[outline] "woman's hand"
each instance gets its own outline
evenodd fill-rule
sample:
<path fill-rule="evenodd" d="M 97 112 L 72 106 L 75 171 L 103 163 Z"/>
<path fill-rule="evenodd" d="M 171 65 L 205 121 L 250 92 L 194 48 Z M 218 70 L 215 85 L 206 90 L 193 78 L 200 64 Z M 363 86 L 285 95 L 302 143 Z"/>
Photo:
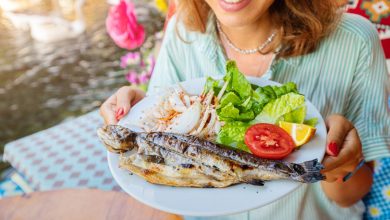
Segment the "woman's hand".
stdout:
<path fill-rule="evenodd" d="M 362 149 L 362 145 L 358 134 L 351 122 L 341 115 L 332 115 L 327 118 L 326 123 L 328 131 L 327 140 L 327 154 L 324 159 L 323 162 L 325 169 L 321 172 L 326 176 L 326 180 L 321 182 L 322 189 L 329 199 L 335 202 L 340 206 L 344 207 L 348 207 L 354 204 L 358 201 L 362 199 L 364 195 L 368 193 L 371 187 L 373 181 L 371 168 L 366 164 L 357 171 L 350 179 L 343 183 L 343 177 L 354 170 L 363 158 Z"/>
<path fill-rule="evenodd" d="M 328 130 L 326 155 L 323 161 L 323 165 L 325 166 L 323 173 L 326 177 L 326 182 L 333 182 L 339 179 L 341 179 L 350 172 L 352 172 L 359 163 L 363 158 L 361 141 L 357 132 L 352 123 L 344 117 L 340 115 L 330 115 L 326 120 L 326 125 Z"/>
<path fill-rule="evenodd" d="M 105 124 L 115 124 L 129 112 L 130 108 L 145 97 L 145 93 L 143 91 L 130 86 L 124 86 L 119 89 L 116 93 L 111 96 L 101 105 L 100 110 L 100 114 L 104 119 Z"/>

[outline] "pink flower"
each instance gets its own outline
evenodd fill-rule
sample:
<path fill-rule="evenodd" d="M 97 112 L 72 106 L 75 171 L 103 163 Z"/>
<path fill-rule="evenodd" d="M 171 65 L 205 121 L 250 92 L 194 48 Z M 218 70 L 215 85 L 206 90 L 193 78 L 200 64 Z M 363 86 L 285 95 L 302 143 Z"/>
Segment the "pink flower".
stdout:
<path fill-rule="evenodd" d="M 133 84 L 139 84 L 139 80 L 138 75 L 135 71 L 130 71 L 126 76 L 127 81 Z"/>
<path fill-rule="evenodd" d="M 144 27 L 140 24 L 138 24 L 134 9 L 134 4 L 125 0 L 121 0 L 119 4 L 111 8 L 109 12 L 108 16 L 106 20 L 106 28 L 108 33 L 113 40 L 118 46 L 122 48 L 131 50 L 140 47 L 143 43 L 145 39 L 145 32 Z"/>
<path fill-rule="evenodd" d="M 130 65 L 136 65 L 140 64 L 141 60 L 141 56 L 139 52 L 130 52 L 125 55 L 121 57 L 120 67 L 125 68 Z"/>
<path fill-rule="evenodd" d="M 149 81 L 150 77 L 150 76 L 147 72 L 143 72 L 139 77 L 139 79 L 138 77 L 140 83 L 143 84 L 147 83 Z"/>

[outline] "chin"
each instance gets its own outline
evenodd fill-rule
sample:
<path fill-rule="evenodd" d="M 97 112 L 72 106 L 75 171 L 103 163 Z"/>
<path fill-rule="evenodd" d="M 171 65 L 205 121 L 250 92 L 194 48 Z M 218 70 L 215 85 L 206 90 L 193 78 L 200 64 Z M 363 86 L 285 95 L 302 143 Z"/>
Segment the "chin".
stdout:
<path fill-rule="evenodd" d="M 216 16 L 219 21 L 224 25 L 230 27 L 238 27 L 246 25 L 255 22 L 264 15 L 268 13 L 268 10 L 274 1 L 275 0 L 205 0 L 208 4 Z"/>
<path fill-rule="evenodd" d="M 230 27 L 241 27 L 252 23 L 256 21 L 256 19 L 250 19 L 248 18 L 244 19 L 243 20 L 241 16 L 218 16 L 216 13 L 216 16 L 219 22 L 225 26 Z"/>

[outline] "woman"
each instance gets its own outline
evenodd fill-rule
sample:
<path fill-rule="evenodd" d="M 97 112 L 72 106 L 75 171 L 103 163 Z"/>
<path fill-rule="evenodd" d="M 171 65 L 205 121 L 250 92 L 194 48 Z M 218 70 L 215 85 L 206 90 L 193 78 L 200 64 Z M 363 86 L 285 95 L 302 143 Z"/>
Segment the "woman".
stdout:
<path fill-rule="evenodd" d="M 298 84 L 299 89 L 321 112 L 326 121 L 328 129 L 327 144 L 327 154 L 324 160 L 326 181 L 317 184 L 303 185 L 297 190 L 284 198 L 262 208 L 245 213 L 221 218 L 284 219 L 360 219 L 365 208 L 359 200 L 369 191 L 372 181 L 372 174 L 369 164 L 364 165 L 354 176 L 344 183 L 341 178 L 355 169 L 360 160 L 370 161 L 382 156 L 390 156 L 389 148 L 390 140 L 389 134 L 390 118 L 386 107 L 384 94 L 388 94 L 385 62 L 375 30 L 368 21 L 356 16 L 348 15 L 340 15 L 332 0 L 313 1 L 309 0 L 180 0 L 178 7 L 177 16 L 169 23 L 149 88 L 151 93 L 156 87 L 169 85 L 181 81 L 204 76 L 214 76 L 223 74 L 226 60 L 233 59 L 244 74 L 248 76 L 264 77 L 281 83 L 292 81 Z M 128 87 L 122 87 L 101 106 L 101 113 L 107 124 L 114 124 L 128 112 L 132 106 L 145 96 L 141 91 Z"/>

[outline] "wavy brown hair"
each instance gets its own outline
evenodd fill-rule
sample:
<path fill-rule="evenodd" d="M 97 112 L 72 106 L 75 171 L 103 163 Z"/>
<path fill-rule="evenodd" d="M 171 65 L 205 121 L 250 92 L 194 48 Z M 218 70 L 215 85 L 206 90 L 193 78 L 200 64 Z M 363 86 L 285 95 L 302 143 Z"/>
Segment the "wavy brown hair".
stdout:
<path fill-rule="evenodd" d="M 269 9 L 271 17 L 280 28 L 278 36 L 279 36 L 265 53 L 272 51 L 276 51 L 277 46 L 282 44 L 282 48 L 277 55 L 284 58 L 298 56 L 313 52 L 317 47 L 322 39 L 330 33 L 336 25 L 340 16 L 338 9 L 336 0 L 275 0 Z M 179 20 L 184 23 L 187 30 L 205 33 L 208 19 L 211 10 L 207 3 L 203 0 L 179 0 L 177 11 Z"/>

